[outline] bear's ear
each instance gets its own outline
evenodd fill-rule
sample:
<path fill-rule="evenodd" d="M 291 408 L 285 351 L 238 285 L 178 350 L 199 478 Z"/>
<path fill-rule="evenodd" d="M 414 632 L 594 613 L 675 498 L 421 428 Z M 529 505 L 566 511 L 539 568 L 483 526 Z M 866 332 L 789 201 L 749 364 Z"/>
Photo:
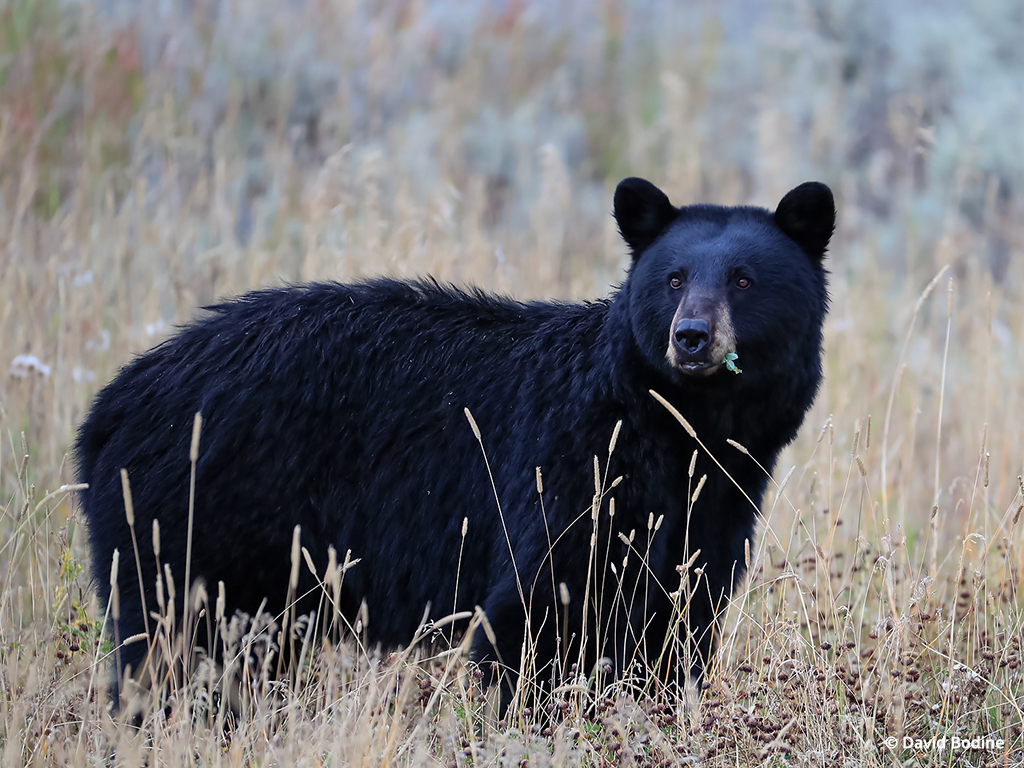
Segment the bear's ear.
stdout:
<path fill-rule="evenodd" d="M 779 229 L 797 243 L 812 259 L 821 260 L 834 230 L 836 213 L 833 196 L 829 188 L 825 184 L 818 182 L 806 182 L 787 193 L 779 204 L 774 216 L 774 220 Z"/>
<path fill-rule="evenodd" d="M 649 181 L 635 177 L 626 179 L 619 183 L 614 196 L 614 214 L 622 237 L 631 248 L 634 262 L 679 214 L 679 210 L 672 205 L 666 195 Z"/>

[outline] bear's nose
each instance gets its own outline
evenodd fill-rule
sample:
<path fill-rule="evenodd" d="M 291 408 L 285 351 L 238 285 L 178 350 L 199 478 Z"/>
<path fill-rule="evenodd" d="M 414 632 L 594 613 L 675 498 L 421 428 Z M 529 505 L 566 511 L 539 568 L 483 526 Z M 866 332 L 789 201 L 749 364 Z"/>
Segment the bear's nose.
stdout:
<path fill-rule="evenodd" d="M 679 322 L 675 329 L 674 336 L 676 342 L 685 353 L 695 354 L 704 348 L 710 340 L 710 327 L 707 321 L 700 319 L 684 319 Z"/>

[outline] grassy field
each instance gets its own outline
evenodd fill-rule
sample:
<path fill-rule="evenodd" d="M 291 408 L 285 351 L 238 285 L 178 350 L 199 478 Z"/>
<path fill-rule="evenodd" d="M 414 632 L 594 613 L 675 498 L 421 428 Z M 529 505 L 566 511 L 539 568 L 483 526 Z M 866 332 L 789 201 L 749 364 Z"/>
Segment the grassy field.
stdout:
<path fill-rule="evenodd" d="M 1024 61 L 1018 51 L 1024 23 L 1010 2 L 964 10 L 954 3 L 788 2 L 768 4 L 615 0 L 545 5 L 517 0 L 204 2 L 0 0 L 0 764 L 16 765 L 671 765 L 1020 765 L 1024 760 L 1024 602 L 1024 226 Z M 354 640 L 310 644 L 292 673 L 275 681 L 261 675 L 256 647 L 240 718 L 225 729 L 226 707 L 208 701 L 199 679 L 172 679 L 170 707 L 147 707 L 139 728 L 107 714 L 108 616 L 92 596 L 85 539 L 76 514 L 69 444 L 91 398 L 118 368 L 214 299 L 266 284 L 380 274 L 429 275 L 525 297 L 603 296 L 620 279 L 628 258 L 609 214 L 614 184 L 628 175 L 646 176 L 674 200 L 774 206 L 786 190 L 812 177 L 832 186 L 840 221 L 828 258 L 833 288 L 823 389 L 770 486 L 748 579 L 727 610 L 719 657 L 701 698 L 644 676 L 621 682 L 583 673 L 551 696 L 496 722 L 458 643 L 377 652 Z"/>

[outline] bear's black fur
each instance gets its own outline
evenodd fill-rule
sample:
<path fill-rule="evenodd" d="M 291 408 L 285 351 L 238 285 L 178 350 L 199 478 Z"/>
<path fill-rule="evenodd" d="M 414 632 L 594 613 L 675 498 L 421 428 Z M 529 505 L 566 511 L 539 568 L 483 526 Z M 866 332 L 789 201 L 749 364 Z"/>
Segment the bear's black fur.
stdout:
<path fill-rule="evenodd" d="M 210 313 L 126 366 L 99 394 L 77 437 L 76 453 L 97 581 L 104 600 L 113 550 L 119 549 L 120 639 L 144 632 L 142 605 L 119 473 L 125 467 L 131 482 L 147 606 L 154 611 L 156 564 L 147 536 L 154 518 L 161 524 L 162 560 L 180 580 L 186 569 L 191 432 L 196 411 L 204 417 L 197 464 L 191 576 L 226 585 L 228 609 L 283 611 L 294 526 L 322 577 L 331 547 L 361 561 L 345 574 L 340 609 L 352 620 L 365 600 L 369 639 L 393 645 L 410 641 L 428 605 L 433 618 L 481 605 L 494 631 L 496 648 L 478 631 L 473 650 L 476 660 L 520 668 L 527 604 L 541 677 L 556 658 L 572 664 L 586 627 L 585 665 L 606 655 L 621 672 L 638 656 L 666 670 L 674 666 L 687 632 L 673 633 L 681 564 L 700 549 L 689 573 L 694 594 L 687 619 L 696 648 L 692 671 L 699 675 L 712 650 L 716 609 L 745 572 L 744 548 L 778 453 L 793 439 L 818 389 L 827 289 L 822 261 L 835 221 L 832 194 L 822 183 L 806 183 L 786 195 L 775 213 L 755 207 L 672 206 L 662 191 L 641 179 L 626 179 L 615 192 L 615 217 L 634 257 L 627 279 L 608 299 L 591 303 L 520 302 L 424 281 L 377 280 L 355 284 L 321 284 L 256 291 L 211 308 Z M 321 595 L 303 563 L 297 594 L 314 593 L 298 610 L 317 609 Z M 148 645 L 139 641 L 123 648 L 121 663 L 139 669 Z M 714 460 L 651 393 L 654 389 L 684 416 Z M 599 458 L 603 499 L 593 520 L 594 456 Z M 464 410 L 479 426 L 489 468 Z M 706 484 L 689 512 L 696 483 L 706 473 Z M 609 439 L 622 421 L 610 460 Z M 543 480 L 542 499 L 534 475 L 539 466 Z"/>

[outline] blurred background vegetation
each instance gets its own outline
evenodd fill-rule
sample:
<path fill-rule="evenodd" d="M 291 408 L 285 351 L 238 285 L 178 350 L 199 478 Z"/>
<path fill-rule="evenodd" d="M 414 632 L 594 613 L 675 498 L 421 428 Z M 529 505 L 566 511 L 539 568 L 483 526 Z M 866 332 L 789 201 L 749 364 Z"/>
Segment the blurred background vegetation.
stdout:
<path fill-rule="evenodd" d="M 45 224 L 73 221 L 86 243 L 104 235 L 88 226 L 99 215 L 129 215 L 135 225 L 125 246 L 136 258 L 177 256 L 185 283 L 201 282 L 194 270 L 207 270 L 205 293 L 220 291 L 222 248 L 273 252 L 273 267 L 259 272 L 260 279 L 344 276 L 390 267 L 397 272 L 450 265 L 451 275 L 494 281 L 499 274 L 534 293 L 599 294 L 619 273 L 618 245 L 607 236 L 609 187 L 627 174 L 644 175 L 665 186 L 676 201 L 773 204 L 782 192 L 808 177 L 821 178 L 835 186 L 844 206 L 841 268 L 860 261 L 846 246 L 855 234 L 874 233 L 885 270 L 902 271 L 928 257 L 941 237 L 965 238 L 998 280 L 1007 279 L 1024 185 L 1024 52 L 1024 12 L 1018 3 L 849 0 L 585 2 L 527 3 L 522 0 L 279 2 L 137 0 L 8 0 L 0 13 L 0 107 L 3 119 L 0 213 L 11 246 L 33 262 L 61 245 L 39 242 Z M 419 264 L 404 238 L 386 226 L 406 211 L 418 211 L 450 237 L 480 234 L 490 246 L 479 264 Z M 356 230 L 374 216 L 382 259 L 346 248 Z M 550 276 L 520 262 L 541 240 L 550 251 Z M 89 270 L 88 250 L 65 247 L 57 263 L 68 270 Z M 308 261 L 319 245 L 338 251 L 330 258 Z"/>

